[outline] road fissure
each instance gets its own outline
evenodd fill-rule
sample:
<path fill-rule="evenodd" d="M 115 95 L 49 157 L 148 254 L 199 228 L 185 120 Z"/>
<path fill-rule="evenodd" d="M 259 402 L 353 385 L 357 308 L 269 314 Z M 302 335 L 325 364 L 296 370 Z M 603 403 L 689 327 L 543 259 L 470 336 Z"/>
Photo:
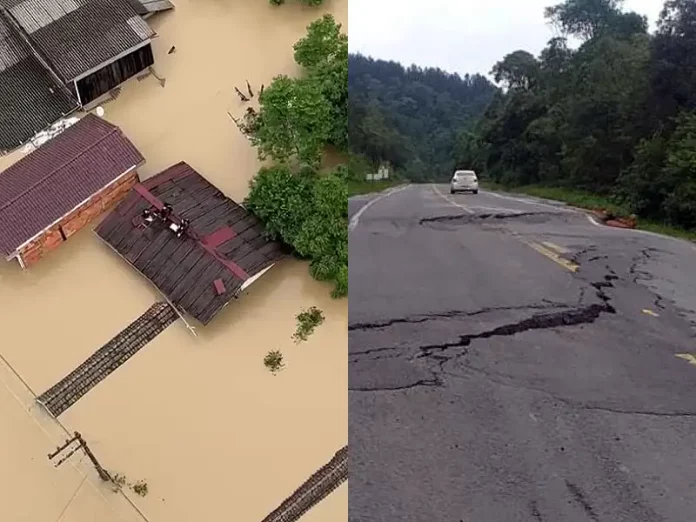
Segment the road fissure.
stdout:
<path fill-rule="evenodd" d="M 349 324 L 348 331 L 356 331 L 387 328 L 397 324 L 416 324 L 434 320 L 477 316 L 502 311 L 531 310 L 538 310 L 564 308 L 570 308 L 573 306 L 563 303 L 559 303 L 547 301 L 543 304 L 534 304 L 514 306 L 510 306 L 488 307 L 472 311 L 460 310 L 452 310 L 430 314 L 421 314 L 414 316 L 400 317 L 381 321 L 357 323 Z"/>

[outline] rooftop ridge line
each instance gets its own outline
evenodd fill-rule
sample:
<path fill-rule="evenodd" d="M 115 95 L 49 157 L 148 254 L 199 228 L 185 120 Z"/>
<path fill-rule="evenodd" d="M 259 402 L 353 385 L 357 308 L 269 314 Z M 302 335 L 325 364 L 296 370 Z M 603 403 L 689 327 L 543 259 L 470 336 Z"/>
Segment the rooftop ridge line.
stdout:
<path fill-rule="evenodd" d="M 0 5 L 0 15 L 2 15 L 18 34 L 23 41 L 27 44 L 31 52 L 34 56 L 54 79 L 59 87 L 71 98 L 73 98 L 72 94 L 66 86 L 65 83 L 56 71 L 52 63 L 36 48 L 31 39 L 13 15 L 4 6 Z"/>
<path fill-rule="evenodd" d="M 119 128 L 108 123 L 112 127 L 109 132 L 93 143 L 88 147 L 72 158 L 68 161 L 53 169 L 44 177 L 4 204 L 0 206 L 0 212 L 4 210 L 18 200 L 26 195 L 30 192 L 50 179 L 53 175 L 78 159 L 108 138 L 118 132 L 126 139 L 127 139 Z M 30 156 L 30 154 L 24 158 L 21 160 L 27 160 Z M 62 132 L 69 132 L 69 128 Z M 60 136 L 59 135 L 53 138 L 54 139 Z M 18 165 L 19 162 L 14 165 L 12 166 Z M 81 119 L 76 125 L 80 123 Z"/>

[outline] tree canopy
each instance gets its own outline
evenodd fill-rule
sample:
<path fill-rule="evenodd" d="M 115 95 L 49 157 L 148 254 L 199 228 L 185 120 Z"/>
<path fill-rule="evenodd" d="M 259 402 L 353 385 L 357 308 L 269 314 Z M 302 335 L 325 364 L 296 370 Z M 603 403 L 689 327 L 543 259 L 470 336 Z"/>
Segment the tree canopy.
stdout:
<path fill-rule="evenodd" d="M 348 295 L 348 278 L 347 185 L 345 167 L 340 166 L 327 174 L 319 171 L 323 154 L 328 144 L 344 150 L 347 143 L 347 38 L 332 16 L 326 15 L 308 25 L 307 35 L 294 45 L 295 61 L 303 67 L 303 73 L 298 79 L 280 75 L 259 95 L 260 111 L 249 118 L 250 140 L 257 146 L 260 157 L 275 163 L 262 169 L 252 181 L 246 207 L 263 221 L 269 234 L 293 247 L 297 255 L 310 261 L 310 274 L 318 280 L 332 282 L 334 286 L 332 294 L 336 297 Z"/>
<path fill-rule="evenodd" d="M 262 159 L 272 158 L 281 162 L 298 161 L 303 164 L 315 167 L 320 163 L 325 145 L 335 145 L 340 151 L 347 148 L 347 70 L 348 44 L 346 35 L 341 32 L 341 27 L 331 15 L 326 15 L 308 25 L 307 35 L 294 45 L 295 61 L 304 68 L 304 74 L 299 78 L 277 76 L 271 85 L 260 94 L 261 109 L 251 125 L 254 130 L 251 136 L 252 143 L 257 146 Z"/>
<path fill-rule="evenodd" d="M 628 206 L 639 215 L 687 227 L 696 226 L 696 125 L 696 5 L 692 0 L 670 0 L 665 3 L 655 34 L 648 34 L 645 18 L 635 13 L 623 12 L 619 0 L 567 0 L 546 10 L 548 18 L 562 29 L 564 36 L 552 39 L 537 58 L 522 49 L 505 56 L 493 67 L 492 74 L 507 90 L 496 95 L 475 128 L 464 136 L 453 153 L 457 161 L 475 164 L 494 180 L 512 185 L 535 184 L 560 185 L 607 195 Z M 565 39 L 571 35 L 583 41 L 577 49 L 570 49 Z"/>
<path fill-rule="evenodd" d="M 436 68 L 404 67 L 399 63 L 374 59 L 357 54 L 348 56 L 349 71 L 348 84 L 349 135 L 351 151 L 365 156 L 375 163 L 387 161 L 415 181 L 447 176 L 455 165 L 452 150 L 462 129 L 473 126 L 493 97 L 497 89 L 484 76 L 450 74 Z"/>

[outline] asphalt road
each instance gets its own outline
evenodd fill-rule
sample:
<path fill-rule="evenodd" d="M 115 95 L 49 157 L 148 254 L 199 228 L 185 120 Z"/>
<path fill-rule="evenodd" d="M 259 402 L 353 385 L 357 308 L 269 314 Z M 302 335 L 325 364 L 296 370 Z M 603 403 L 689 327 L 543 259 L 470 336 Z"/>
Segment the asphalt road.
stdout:
<path fill-rule="evenodd" d="M 446 186 L 410 186 L 400 190 L 350 200 L 350 332 L 350 522 L 696 522 L 696 357 L 696 247 L 690 243 L 639 232 L 597 226 L 584 214 L 555 203 L 488 193 L 450 196 Z"/>

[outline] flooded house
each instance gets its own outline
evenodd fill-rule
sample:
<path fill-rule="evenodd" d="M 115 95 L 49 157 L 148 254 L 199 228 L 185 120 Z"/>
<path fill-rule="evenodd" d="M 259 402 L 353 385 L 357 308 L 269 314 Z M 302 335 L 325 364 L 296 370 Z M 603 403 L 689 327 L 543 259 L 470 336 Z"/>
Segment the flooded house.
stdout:
<path fill-rule="evenodd" d="M 18 147 L 60 118 L 89 105 L 127 80 L 147 69 L 155 63 L 151 43 L 156 34 L 143 18 L 155 12 L 174 8 L 168 1 L 128 0 L 0 0 L 0 97 L 3 101 L 0 110 L 0 151 L 8 151 Z"/>
<path fill-rule="evenodd" d="M 34 264 L 119 201 L 138 180 L 138 169 L 145 159 L 119 128 L 93 115 L 88 115 L 41 147 L 0 173 L 0 222 L 4 223 L 0 230 L 0 253 L 8 260 L 16 259 L 23 268 Z"/>
<path fill-rule="evenodd" d="M 261 222 L 252 214 L 229 198 L 186 163 L 181 162 L 134 186 L 127 196 L 104 220 L 95 230 L 98 236 L 153 284 L 179 313 L 186 314 L 207 325 L 227 304 L 266 272 L 287 253 L 281 244 L 269 239 Z"/>

